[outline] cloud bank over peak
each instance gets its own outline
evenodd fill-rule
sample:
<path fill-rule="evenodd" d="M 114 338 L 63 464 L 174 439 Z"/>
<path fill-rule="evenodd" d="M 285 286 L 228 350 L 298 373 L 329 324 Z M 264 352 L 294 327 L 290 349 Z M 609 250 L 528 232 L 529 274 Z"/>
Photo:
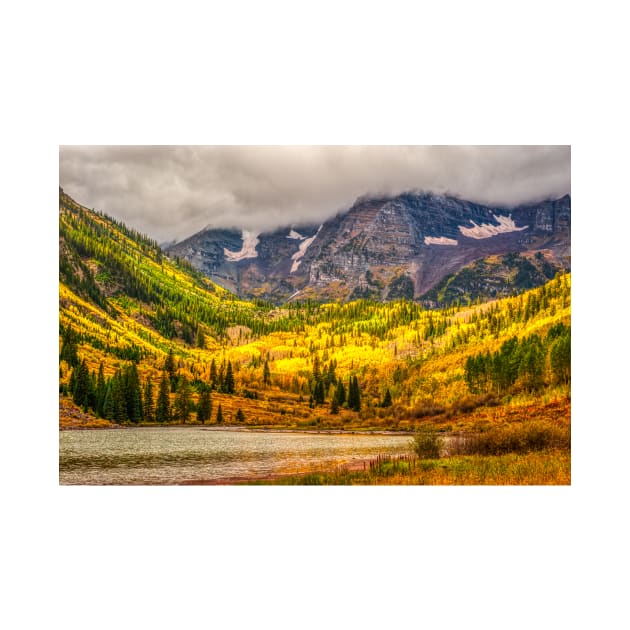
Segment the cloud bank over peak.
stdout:
<path fill-rule="evenodd" d="M 321 222 L 350 207 L 359 196 L 393 195 L 410 190 L 424 190 L 493 205 L 514 205 L 570 194 L 570 146 L 521 146 L 60 146 L 60 185 L 81 204 L 101 210 L 162 242 L 182 239 L 206 227 L 245 229 L 257 233 L 284 225 Z"/>

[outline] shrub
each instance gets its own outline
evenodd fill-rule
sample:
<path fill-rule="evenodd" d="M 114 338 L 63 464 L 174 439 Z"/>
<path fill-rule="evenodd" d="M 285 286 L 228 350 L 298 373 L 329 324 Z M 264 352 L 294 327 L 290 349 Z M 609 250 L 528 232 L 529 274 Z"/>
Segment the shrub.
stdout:
<path fill-rule="evenodd" d="M 436 459 L 440 457 L 440 450 L 443 444 L 443 439 L 439 437 L 434 427 L 428 423 L 423 423 L 418 429 L 415 435 L 412 443 L 412 447 L 417 456 L 421 459 Z"/>
<path fill-rule="evenodd" d="M 570 449 L 570 427 L 559 426 L 543 421 L 529 421 L 521 423 L 500 427 L 494 427 L 482 433 L 458 439 L 452 446 L 451 454 L 465 454 L 498 455 L 509 453 L 522 453 L 553 448 Z"/>
<path fill-rule="evenodd" d="M 420 418 L 430 416 L 435 416 L 443 414 L 447 409 L 443 406 L 435 404 L 419 404 L 413 408 L 410 412 L 411 418 Z"/>

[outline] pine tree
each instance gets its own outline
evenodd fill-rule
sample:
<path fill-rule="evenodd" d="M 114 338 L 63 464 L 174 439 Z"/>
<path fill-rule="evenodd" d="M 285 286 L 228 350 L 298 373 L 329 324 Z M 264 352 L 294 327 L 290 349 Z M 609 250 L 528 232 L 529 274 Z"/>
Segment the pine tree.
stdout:
<path fill-rule="evenodd" d="M 107 381 L 105 392 L 102 417 L 110 421 L 114 420 L 115 412 L 114 402 L 112 388 L 112 378 Z"/>
<path fill-rule="evenodd" d="M 320 379 L 316 381 L 313 396 L 314 396 L 314 400 L 316 404 L 324 404 L 325 400 L 325 391 L 323 382 L 320 377 Z"/>
<path fill-rule="evenodd" d="M 335 365 L 334 360 L 331 360 L 326 370 L 325 379 L 325 385 L 327 389 L 332 384 L 336 384 L 337 380 L 335 372 Z"/>
<path fill-rule="evenodd" d="M 218 390 L 223 393 L 225 393 L 225 371 L 226 367 L 225 364 L 225 360 L 223 360 L 221 365 L 219 369 L 218 378 Z"/>
<path fill-rule="evenodd" d="M 569 383 L 571 379 L 571 343 L 570 328 L 564 333 L 556 340 L 551 348 L 550 355 L 550 363 L 553 375 L 554 381 L 561 383 Z"/>
<path fill-rule="evenodd" d="M 236 413 L 236 414 L 235 418 L 237 422 L 241 422 L 241 423 L 245 421 L 245 417 L 243 411 L 239 408 Z"/>
<path fill-rule="evenodd" d="M 389 388 L 387 388 L 381 405 L 383 408 L 390 407 L 392 404 L 392 399 L 391 394 Z"/>
<path fill-rule="evenodd" d="M 263 371 L 263 384 L 266 386 L 270 383 L 271 377 L 267 359 L 265 359 Z"/>
<path fill-rule="evenodd" d="M 357 412 L 361 410 L 360 391 L 357 378 L 358 377 L 354 376 L 350 378 L 349 392 L 348 395 L 348 407 L 353 410 Z"/>
<path fill-rule="evenodd" d="M 60 353 L 60 360 L 64 360 L 72 367 L 78 366 L 79 362 L 77 352 L 77 346 L 76 333 L 70 328 L 65 328 L 62 333 L 62 345 Z"/>
<path fill-rule="evenodd" d="M 343 406 L 346 401 L 346 391 L 344 386 L 342 380 L 339 379 L 336 386 L 335 397 L 337 401 L 337 405 L 340 407 Z"/>
<path fill-rule="evenodd" d="M 168 374 L 165 374 L 160 383 L 156 407 L 156 421 L 162 423 L 170 421 L 170 400 L 169 396 L 170 390 L 170 384 Z"/>
<path fill-rule="evenodd" d="M 339 405 L 336 396 L 331 397 L 330 408 L 329 410 L 331 414 L 335 415 L 339 413 Z"/>
<path fill-rule="evenodd" d="M 205 348 L 205 336 L 201 328 L 199 326 L 197 330 L 196 342 L 196 346 L 200 348 Z"/>
<path fill-rule="evenodd" d="M 171 348 L 165 360 L 164 365 L 164 369 L 167 373 L 171 381 L 174 377 L 176 369 L 175 364 L 174 356 L 172 348 Z"/>
<path fill-rule="evenodd" d="M 79 366 L 73 370 L 73 375 L 76 370 L 72 395 L 74 403 L 81 407 L 86 411 L 90 405 L 92 395 L 92 384 L 89 371 L 85 362 L 85 360 L 82 360 Z"/>
<path fill-rule="evenodd" d="M 123 381 L 124 393 L 126 404 L 126 416 L 132 422 L 138 424 L 142 419 L 142 403 L 140 383 L 136 365 L 133 363 L 124 370 Z"/>
<path fill-rule="evenodd" d="M 147 378 L 144 389 L 143 400 L 143 414 L 144 422 L 151 423 L 155 421 L 155 406 L 153 394 L 153 386 L 150 379 Z"/>
<path fill-rule="evenodd" d="M 217 412 L 216 421 L 217 424 L 219 424 L 223 423 L 223 415 L 222 408 L 221 404 L 219 404 Z"/>
<path fill-rule="evenodd" d="M 127 410 L 123 379 L 121 371 L 117 371 L 112 379 L 113 416 L 114 421 L 119 424 L 127 420 Z"/>
<path fill-rule="evenodd" d="M 99 368 L 96 386 L 96 407 L 95 411 L 99 417 L 104 417 L 104 406 L 106 391 L 106 384 L 104 374 L 104 367 L 101 361 Z"/>
<path fill-rule="evenodd" d="M 197 409 L 197 420 L 203 424 L 211 418 L 212 406 L 211 396 L 210 391 L 206 386 L 200 391 Z"/>
<path fill-rule="evenodd" d="M 210 385 L 212 389 L 216 391 L 218 388 L 218 378 L 216 364 L 214 357 L 211 362 L 210 369 Z"/>
<path fill-rule="evenodd" d="M 225 376 L 224 389 L 226 394 L 233 394 L 235 390 L 235 383 L 233 373 L 231 361 L 227 361 L 227 368 Z"/>
<path fill-rule="evenodd" d="M 174 401 L 173 412 L 174 419 L 180 422 L 185 423 L 189 421 L 190 417 L 191 390 L 187 378 L 182 375 L 179 382 L 177 394 Z"/>

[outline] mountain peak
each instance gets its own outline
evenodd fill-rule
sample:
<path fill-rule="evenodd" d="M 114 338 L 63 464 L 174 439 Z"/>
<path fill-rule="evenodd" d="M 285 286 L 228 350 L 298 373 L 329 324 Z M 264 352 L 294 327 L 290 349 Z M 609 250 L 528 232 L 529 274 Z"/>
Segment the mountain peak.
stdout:
<path fill-rule="evenodd" d="M 491 256 L 544 250 L 554 268 L 569 268 L 570 246 L 570 196 L 513 207 L 484 205 L 447 194 L 419 190 L 393 195 L 365 195 L 357 198 L 352 206 L 319 226 L 285 226 L 274 231 L 255 235 L 223 230 L 206 230 L 168 249 L 172 253 L 186 259 L 217 282 L 245 297 L 262 297 L 282 301 L 299 292 L 300 299 L 351 299 L 358 296 L 386 299 L 390 284 L 399 277 L 407 277 L 413 288 L 409 297 L 419 298 L 446 276 L 457 272 L 473 262 Z"/>

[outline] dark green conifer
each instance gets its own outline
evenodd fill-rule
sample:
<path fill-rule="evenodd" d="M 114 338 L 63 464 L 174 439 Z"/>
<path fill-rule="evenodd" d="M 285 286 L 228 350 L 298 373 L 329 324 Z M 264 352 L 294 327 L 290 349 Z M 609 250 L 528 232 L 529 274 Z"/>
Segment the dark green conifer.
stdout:
<path fill-rule="evenodd" d="M 386 391 L 382 401 L 381 405 L 383 408 L 390 407 L 392 404 L 392 399 L 391 394 L 389 388 Z"/>
<path fill-rule="evenodd" d="M 336 395 L 331 398 L 330 406 L 330 410 L 329 410 L 331 414 L 335 415 L 339 413 L 339 406 Z"/>
<path fill-rule="evenodd" d="M 337 401 L 337 405 L 340 407 L 343 406 L 346 401 L 346 390 L 343 383 L 341 379 L 339 379 L 336 386 L 335 397 Z"/>
<path fill-rule="evenodd" d="M 161 423 L 170 422 L 170 400 L 169 396 L 170 390 L 170 381 L 167 373 L 165 373 L 160 383 L 156 407 L 156 421 Z"/>
<path fill-rule="evenodd" d="M 211 362 L 210 369 L 210 385 L 212 389 L 216 391 L 218 388 L 218 378 L 216 364 L 214 357 Z"/>
<path fill-rule="evenodd" d="M 173 407 L 173 413 L 174 419 L 180 422 L 185 423 L 189 421 L 190 417 L 191 393 L 190 386 L 186 377 L 182 375 L 179 380 L 178 390 L 175 399 Z"/>
<path fill-rule="evenodd" d="M 97 380 L 96 385 L 96 407 L 95 411 L 99 417 L 104 417 L 104 405 L 106 390 L 106 384 L 104 374 L 104 367 L 102 362 L 100 362 Z"/>
<path fill-rule="evenodd" d="M 167 373 L 170 379 L 173 379 L 176 370 L 174 356 L 172 348 L 171 348 L 165 360 L 164 365 L 164 369 Z"/>
<path fill-rule="evenodd" d="M 235 381 L 234 379 L 232 365 L 230 361 L 227 362 L 227 367 L 225 375 L 224 387 L 225 393 L 229 394 L 233 394 L 235 390 Z"/>
<path fill-rule="evenodd" d="M 143 416 L 144 422 L 150 423 L 155 422 L 155 407 L 153 391 L 153 386 L 151 380 L 147 378 L 144 389 L 143 398 Z"/>
<path fill-rule="evenodd" d="M 271 378 L 271 376 L 267 359 L 265 359 L 263 371 L 263 382 L 266 387 L 270 382 Z"/>
<path fill-rule="evenodd" d="M 198 405 L 197 410 L 197 420 L 203 424 L 211 418 L 212 406 L 211 396 L 209 388 L 206 385 L 201 391 L 199 395 Z"/>

